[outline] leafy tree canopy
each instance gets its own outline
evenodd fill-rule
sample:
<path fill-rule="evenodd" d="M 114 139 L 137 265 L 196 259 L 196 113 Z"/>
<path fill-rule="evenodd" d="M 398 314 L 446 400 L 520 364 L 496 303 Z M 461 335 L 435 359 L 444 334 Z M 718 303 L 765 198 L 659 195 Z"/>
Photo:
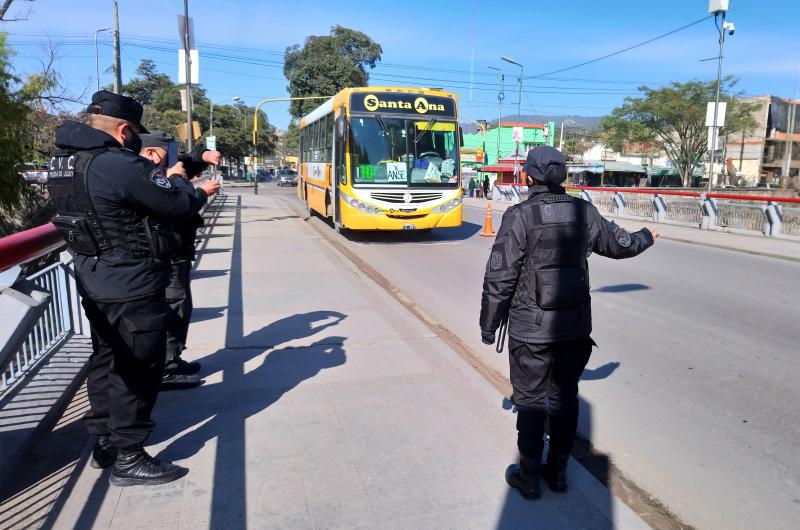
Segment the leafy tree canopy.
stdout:
<path fill-rule="evenodd" d="M 615 149 L 620 149 L 624 141 L 628 140 L 651 144 L 665 151 L 683 179 L 685 187 L 690 184 L 694 166 L 702 161 L 707 152 L 708 129 L 705 124 L 707 102 L 715 100 L 716 81 L 692 81 L 685 83 L 674 82 L 661 88 L 639 87 L 643 94 L 641 97 L 627 97 L 623 105 L 613 110 L 601 123 L 602 139 Z M 737 80 L 731 76 L 723 80 L 723 93 L 728 94 L 722 99 L 728 102 L 726 126 L 720 129 L 721 136 L 755 126 L 752 116 L 753 105 L 737 98 L 733 91 Z"/>
<path fill-rule="evenodd" d="M 308 36 L 302 48 L 297 44 L 286 49 L 284 60 L 284 74 L 289 82 L 288 90 L 291 97 L 330 96 L 347 87 L 367 86 L 369 78 L 367 68 L 373 69 L 381 59 L 382 48 L 367 35 L 361 32 L 337 25 L 331 29 L 330 36 Z M 297 119 L 319 106 L 322 100 L 307 100 L 305 101 L 291 101 L 290 114 Z"/>

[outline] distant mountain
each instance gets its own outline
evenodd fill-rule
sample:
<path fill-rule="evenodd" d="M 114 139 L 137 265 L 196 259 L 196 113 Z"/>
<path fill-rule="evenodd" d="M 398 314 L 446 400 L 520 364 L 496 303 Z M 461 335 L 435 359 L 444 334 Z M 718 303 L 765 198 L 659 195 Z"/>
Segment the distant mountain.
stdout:
<path fill-rule="evenodd" d="M 560 128 L 562 122 L 567 122 L 567 128 L 582 129 L 586 131 L 593 131 L 598 129 L 602 117 L 571 115 L 511 115 L 503 117 L 503 122 L 511 121 L 513 122 L 536 123 L 545 123 L 551 121 L 556 122 L 556 131 Z M 471 134 L 477 132 L 477 126 L 471 122 L 461 123 L 464 133 Z M 497 118 L 488 122 L 490 128 L 495 128 L 497 125 Z"/>

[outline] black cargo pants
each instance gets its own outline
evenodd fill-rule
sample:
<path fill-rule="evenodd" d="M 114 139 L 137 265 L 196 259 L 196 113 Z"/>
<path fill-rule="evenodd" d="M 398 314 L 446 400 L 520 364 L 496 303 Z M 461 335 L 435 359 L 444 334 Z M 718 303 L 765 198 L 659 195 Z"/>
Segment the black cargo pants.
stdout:
<path fill-rule="evenodd" d="M 166 361 L 167 365 L 179 357 L 185 348 L 193 307 L 190 285 L 191 277 L 192 262 L 188 260 L 173 261 L 170 265 L 170 277 L 166 292 L 166 301 L 169 307 L 169 312 L 167 320 L 167 339 Z"/>
<path fill-rule="evenodd" d="M 166 338 L 165 333 L 165 320 L 168 314 L 163 291 L 145 298 L 122 302 L 96 302 L 87 297 L 83 298 L 82 303 L 90 323 L 93 352 L 88 363 L 87 388 L 91 409 L 85 417 L 85 423 L 90 433 L 96 436 L 109 435 L 111 445 L 117 448 L 131 448 L 143 442 L 155 427 L 151 414 L 156 401 L 164 367 Z"/>
<path fill-rule="evenodd" d="M 541 459 L 544 443 L 545 421 L 549 418 L 550 457 L 566 463 L 575 440 L 578 418 L 578 381 L 589 359 L 594 342 L 591 338 L 572 341 L 565 341 L 546 344 L 533 344 L 520 342 L 509 337 L 510 376 L 513 389 L 512 399 L 517 408 L 518 449 L 520 453 L 537 461 Z"/>

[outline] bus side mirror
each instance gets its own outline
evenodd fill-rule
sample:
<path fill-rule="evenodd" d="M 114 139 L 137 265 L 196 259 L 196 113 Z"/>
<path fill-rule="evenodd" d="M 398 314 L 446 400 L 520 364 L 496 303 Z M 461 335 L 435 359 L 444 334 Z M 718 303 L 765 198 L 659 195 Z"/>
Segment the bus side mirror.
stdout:
<path fill-rule="evenodd" d="M 463 130 L 459 125 L 459 137 L 460 147 L 464 147 L 464 141 Z"/>

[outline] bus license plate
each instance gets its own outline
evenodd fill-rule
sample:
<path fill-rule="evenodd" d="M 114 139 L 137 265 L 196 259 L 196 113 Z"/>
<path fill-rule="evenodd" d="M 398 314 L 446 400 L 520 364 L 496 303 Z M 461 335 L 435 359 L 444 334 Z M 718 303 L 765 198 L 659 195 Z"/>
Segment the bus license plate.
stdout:
<path fill-rule="evenodd" d="M 416 225 L 414 224 L 405 224 L 407 225 L 403 225 L 403 230 L 414 230 L 416 229 Z"/>

